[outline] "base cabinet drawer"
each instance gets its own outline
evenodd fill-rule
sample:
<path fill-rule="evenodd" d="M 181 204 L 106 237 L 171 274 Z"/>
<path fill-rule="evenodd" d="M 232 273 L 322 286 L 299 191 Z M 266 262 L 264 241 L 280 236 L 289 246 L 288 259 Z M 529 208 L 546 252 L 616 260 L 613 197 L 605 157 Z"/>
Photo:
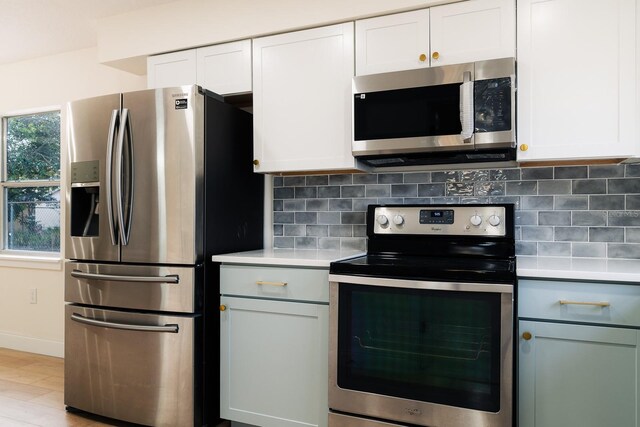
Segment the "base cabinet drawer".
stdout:
<path fill-rule="evenodd" d="M 640 286 L 628 284 L 552 281 L 548 280 L 527 280 L 519 280 L 518 289 L 518 318 L 554 320 L 569 322 L 640 327 Z"/>
<path fill-rule="evenodd" d="M 322 304 L 224 296 L 220 297 L 222 306 L 220 325 L 221 377 L 221 418 L 262 427 L 326 427 L 328 412 L 327 370 L 328 350 L 328 304 Z"/>
<path fill-rule="evenodd" d="M 275 299 L 305 301 L 329 303 L 329 292 L 328 269 L 293 267 L 267 266 L 237 265 L 232 264 L 228 265 L 223 264 L 220 269 L 220 292 L 224 295 L 242 296 Z"/>

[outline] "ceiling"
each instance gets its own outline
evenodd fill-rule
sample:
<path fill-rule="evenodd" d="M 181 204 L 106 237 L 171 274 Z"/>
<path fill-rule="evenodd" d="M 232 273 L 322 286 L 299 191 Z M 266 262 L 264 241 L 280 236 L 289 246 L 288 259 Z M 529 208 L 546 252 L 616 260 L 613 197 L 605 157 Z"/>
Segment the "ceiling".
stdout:
<path fill-rule="evenodd" d="M 0 58 L 0 65 L 94 46 L 96 45 L 96 19 L 171 2 L 176 0 L 0 0 Z"/>

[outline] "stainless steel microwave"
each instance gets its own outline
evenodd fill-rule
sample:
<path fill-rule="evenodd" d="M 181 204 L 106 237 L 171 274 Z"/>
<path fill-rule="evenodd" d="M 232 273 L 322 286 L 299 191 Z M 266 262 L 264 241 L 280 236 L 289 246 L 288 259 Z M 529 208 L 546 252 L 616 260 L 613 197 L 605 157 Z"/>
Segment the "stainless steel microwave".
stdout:
<path fill-rule="evenodd" d="M 372 168 L 477 163 L 484 165 L 515 165 L 516 131 L 515 127 L 516 63 L 514 57 L 429 68 L 353 77 L 353 134 L 352 153 L 359 161 Z"/>

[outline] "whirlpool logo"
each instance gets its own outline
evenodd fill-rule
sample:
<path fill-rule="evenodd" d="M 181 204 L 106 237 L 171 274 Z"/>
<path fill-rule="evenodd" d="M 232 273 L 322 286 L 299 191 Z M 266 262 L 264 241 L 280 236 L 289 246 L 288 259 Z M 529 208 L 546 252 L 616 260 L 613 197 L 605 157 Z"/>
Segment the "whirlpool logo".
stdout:
<path fill-rule="evenodd" d="M 409 415 L 413 416 L 417 416 L 422 415 L 422 411 L 420 409 L 414 408 L 405 408 L 405 412 Z"/>

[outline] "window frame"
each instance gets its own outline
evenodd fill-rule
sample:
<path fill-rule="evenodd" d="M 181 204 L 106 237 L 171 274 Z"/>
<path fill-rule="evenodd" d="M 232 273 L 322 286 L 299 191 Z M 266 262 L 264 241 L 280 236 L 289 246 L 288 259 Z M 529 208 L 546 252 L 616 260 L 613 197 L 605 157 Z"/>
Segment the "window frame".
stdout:
<path fill-rule="evenodd" d="M 31 261 L 45 264 L 36 268 L 46 268 L 59 269 L 63 250 L 64 217 L 63 212 L 64 197 L 62 185 L 63 177 L 63 141 L 65 137 L 63 122 L 63 109 L 58 105 L 46 107 L 5 112 L 0 115 L 0 247 L 0 265 L 16 267 L 33 267 Z M 8 120 L 17 117 L 41 114 L 58 112 L 60 120 L 60 173 L 58 179 L 11 181 L 7 179 L 8 161 L 7 157 L 8 143 L 7 138 Z M 6 222 L 8 215 L 7 193 L 9 189 L 16 188 L 49 187 L 57 187 L 61 190 L 60 205 L 60 246 L 57 252 L 11 249 L 7 248 L 8 236 L 8 227 Z"/>

